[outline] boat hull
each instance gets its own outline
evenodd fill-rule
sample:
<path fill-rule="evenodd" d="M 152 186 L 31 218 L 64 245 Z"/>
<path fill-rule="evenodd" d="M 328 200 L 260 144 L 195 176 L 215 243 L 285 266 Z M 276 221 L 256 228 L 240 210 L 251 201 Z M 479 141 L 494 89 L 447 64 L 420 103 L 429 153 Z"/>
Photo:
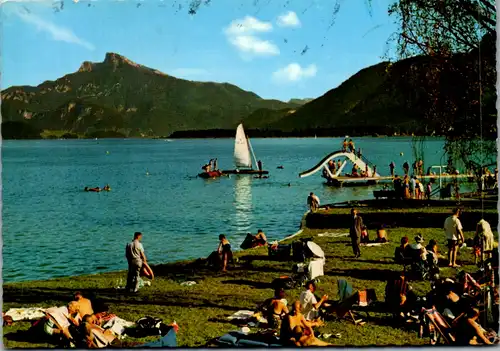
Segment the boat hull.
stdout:
<path fill-rule="evenodd" d="M 201 178 L 207 179 L 214 178 L 215 178 L 219 177 L 223 175 L 223 173 L 218 171 L 212 171 L 210 172 L 204 172 L 197 175 Z"/>
<path fill-rule="evenodd" d="M 230 174 L 249 175 L 265 175 L 269 174 L 269 171 L 261 170 L 263 171 L 255 170 L 244 170 L 246 169 L 239 170 L 235 169 L 237 170 L 223 170 L 222 172 L 225 174 Z"/>

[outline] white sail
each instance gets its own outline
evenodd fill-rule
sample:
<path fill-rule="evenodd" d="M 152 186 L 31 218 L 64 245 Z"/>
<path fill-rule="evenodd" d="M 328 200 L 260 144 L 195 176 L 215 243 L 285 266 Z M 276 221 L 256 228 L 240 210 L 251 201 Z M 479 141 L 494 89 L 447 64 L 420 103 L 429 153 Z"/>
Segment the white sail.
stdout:
<path fill-rule="evenodd" d="M 239 124 L 237 128 L 235 140 L 234 159 L 235 164 L 237 168 L 242 167 L 251 168 L 252 166 L 251 156 L 247 139 L 244 132 L 243 125 Z"/>

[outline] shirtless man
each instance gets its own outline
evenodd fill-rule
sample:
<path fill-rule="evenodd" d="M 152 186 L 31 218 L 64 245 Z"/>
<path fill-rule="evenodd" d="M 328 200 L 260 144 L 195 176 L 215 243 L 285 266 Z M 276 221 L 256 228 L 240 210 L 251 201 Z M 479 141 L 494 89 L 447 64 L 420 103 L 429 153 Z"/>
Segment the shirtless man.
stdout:
<path fill-rule="evenodd" d="M 74 295 L 74 300 L 78 303 L 79 307 L 79 314 L 82 319 L 85 315 L 91 315 L 94 313 L 92 308 L 91 301 L 83 296 L 81 292 L 76 292 Z"/>
<path fill-rule="evenodd" d="M 254 242 L 255 244 L 264 245 L 267 243 L 267 238 L 264 232 L 260 229 L 259 229 L 257 234 L 254 238 Z"/>

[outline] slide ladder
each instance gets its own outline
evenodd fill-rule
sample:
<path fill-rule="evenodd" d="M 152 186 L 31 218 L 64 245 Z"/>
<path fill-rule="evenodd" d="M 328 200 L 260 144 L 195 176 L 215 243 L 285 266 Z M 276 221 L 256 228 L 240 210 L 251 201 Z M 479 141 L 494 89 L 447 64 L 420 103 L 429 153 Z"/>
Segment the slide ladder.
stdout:
<path fill-rule="evenodd" d="M 345 166 L 348 160 L 355 164 L 359 167 L 360 171 L 368 169 L 368 176 L 374 176 L 371 164 L 362 154 L 361 158 L 354 153 L 340 150 L 331 153 L 324 157 L 317 165 L 310 169 L 299 174 L 301 178 L 307 177 L 319 171 L 324 167 L 327 171 L 330 176 L 334 177 L 338 177 Z M 328 167 L 328 162 L 333 159 L 343 157 L 347 158 L 342 164 L 340 168 L 336 172 L 333 176 Z M 378 177 L 378 174 L 374 175 Z"/>

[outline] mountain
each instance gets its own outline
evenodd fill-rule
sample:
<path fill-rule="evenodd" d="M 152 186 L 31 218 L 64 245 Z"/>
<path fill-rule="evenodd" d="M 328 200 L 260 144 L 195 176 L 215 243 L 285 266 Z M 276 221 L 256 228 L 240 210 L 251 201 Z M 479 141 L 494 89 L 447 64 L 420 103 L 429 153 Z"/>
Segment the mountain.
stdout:
<path fill-rule="evenodd" d="M 301 99 L 297 98 L 293 98 L 288 101 L 289 105 L 290 104 L 302 105 L 307 103 L 315 99 L 311 98 L 307 98 Z"/>
<path fill-rule="evenodd" d="M 418 56 L 398 61 L 394 63 L 384 62 L 362 69 L 337 87 L 327 92 L 322 96 L 296 108 L 290 108 L 278 110 L 258 109 L 248 116 L 244 123 L 252 128 L 270 131 L 274 130 L 304 136 L 329 134 L 338 136 L 342 135 L 403 134 L 450 134 L 449 125 L 459 126 L 456 130 L 457 136 L 473 133 L 478 135 L 478 66 L 478 52 L 472 51 L 467 53 L 455 54 L 437 66 L 432 57 Z M 495 85 L 496 79 L 494 38 L 484 38 L 481 51 L 483 133 L 496 134 L 496 94 Z M 438 83 L 430 81 L 435 76 L 439 77 Z M 436 68 L 440 70 L 440 76 L 435 75 Z M 437 87 L 433 95 L 428 93 Z"/>
<path fill-rule="evenodd" d="M 226 83 L 198 82 L 179 79 L 131 61 L 125 57 L 115 53 L 107 53 L 102 63 L 84 62 L 77 72 L 72 73 L 53 81 L 47 81 L 35 87 L 29 86 L 13 86 L 1 92 L 3 121 L 22 121 L 36 129 L 61 130 L 88 135 L 103 131 L 128 136 L 151 135 L 167 135 L 178 130 L 221 128 L 234 128 L 246 116 L 258 109 L 281 109 L 298 106 L 275 100 L 266 100 L 251 92 L 245 91 L 236 86 Z"/>

